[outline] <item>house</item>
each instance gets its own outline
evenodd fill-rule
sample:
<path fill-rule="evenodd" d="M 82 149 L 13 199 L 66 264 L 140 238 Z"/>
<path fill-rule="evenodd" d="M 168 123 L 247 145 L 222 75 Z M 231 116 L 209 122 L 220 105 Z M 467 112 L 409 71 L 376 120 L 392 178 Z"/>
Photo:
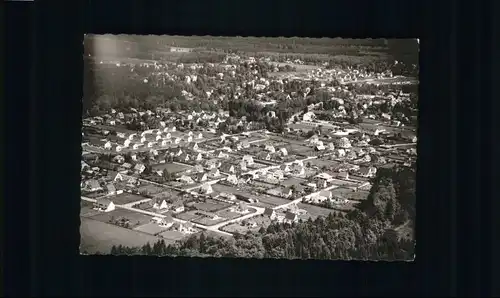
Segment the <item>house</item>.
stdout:
<path fill-rule="evenodd" d="M 86 162 L 82 161 L 81 162 L 81 170 L 83 170 L 87 168 L 91 168 L 90 167 Z"/>
<path fill-rule="evenodd" d="M 202 165 L 200 164 L 198 164 L 194 166 L 194 171 L 198 173 L 203 173 L 204 171 L 204 169 Z"/>
<path fill-rule="evenodd" d="M 282 189 L 281 194 L 283 197 L 288 198 L 292 196 L 293 192 L 292 188 L 291 187 L 287 187 Z"/>
<path fill-rule="evenodd" d="M 182 149 L 180 148 L 173 154 L 176 156 L 181 156 L 183 153 Z"/>
<path fill-rule="evenodd" d="M 211 169 L 209 173 L 210 177 L 217 178 L 221 175 L 219 169 L 215 168 Z"/>
<path fill-rule="evenodd" d="M 196 142 L 191 144 L 187 147 L 190 149 L 194 151 L 197 151 L 199 149 L 198 142 L 197 144 Z"/>
<path fill-rule="evenodd" d="M 265 208 L 264 213 L 262 213 L 266 216 L 267 216 L 272 220 L 274 220 L 277 216 L 275 210 L 270 208 Z"/>
<path fill-rule="evenodd" d="M 215 159 L 210 159 L 205 162 L 205 166 L 210 169 L 219 168 L 221 164 L 221 162 L 219 160 Z"/>
<path fill-rule="evenodd" d="M 225 163 L 223 164 L 222 164 L 220 168 L 221 172 L 226 173 L 235 173 L 235 170 L 234 165 L 226 163 Z"/>
<path fill-rule="evenodd" d="M 346 155 L 346 153 L 344 149 L 337 149 L 337 153 L 338 157 L 345 157 Z"/>
<path fill-rule="evenodd" d="M 240 202 L 237 207 L 236 210 L 238 212 L 245 213 L 249 211 L 248 208 L 248 207 L 244 202 Z"/>
<path fill-rule="evenodd" d="M 134 171 L 139 174 L 141 174 L 146 168 L 147 167 L 143 164 L 139 163 L 134 166 Z"/>
<path fill-rule="evenodd" d="M 205 194 L 209 194 L 213 193 L 213 190 L 211 185 L 207 183 L 206 183 L 202 185 L 200 189 L 200 192 Z"/>
<path fill-rule="evenodd" d="M 193 184 L 195 183 L 191 177 L 184 175 L 182 175 L 179 179 L 179 181 L 184 183 L 187 184 Z"/>
<path fill-rule="evenodd" d="M 169 228 L 172 227 L 175 222 L 172 216 L 170 215 L 166 215 L 159 223 L 160 226 L 165 228 Z"/>
<path fill-rule="evenodd" d="M 166 200 L 162 200 L 161 203 L 158 203 L 158 201 L 154 203 L 153 208 L 156 209 L 160 209 L 160 210 L 164 209 L 168 209 L 168 206 Z"/>
<path fill-rule="evenodd" d="M 316 145 L 314 148 L 315 151 L 322 151 L 326 149 L 324 145 Z"/>
<path fill-rule="evenodd" d="M 184 139 L 184 141 L 188 143 L 193 141 L 193 137 L 188 135 L 189 136 L 185 136 Z"/>
<path fill-rule="evenodd" d="M 113 157 L 112 161 L 120 164 L 124 163 L 125 159 L 122 155 L 115 155 L 117 156 Z"/>
<path fill-rule="evenodd" d="M 195 174 L 195 180 L 198 182 L 203 182 L 207 180 L 208 179 L 208 175 L 206 173 L 200 172 L 199 174 L 198 172 L 196 176 Z"/>
<path fill-rule="evenodd" d="M 349 180 L 349 176 L 348 172 L 340 172 L 337 174 L 337 178 L 347 180 Z"/>
<path fill-rule="evenodd" d="M 374 167 L 364 167 L 359 170 L 359 175 L 362 177 L 374 177 L 376 173 L 377 169 Z"/>
<path fill-rule="evenodd" d="M 93 179 L 86 181 L 85 185 L 87 190 L 92 192 L 95 191 L 102 190 L 102 188 L 97 180 Z"/>
<path fill-rule="evenodd" d="M 248 170 L 247 165 L 248 164 L 244 161 L 241 161 L 239 165 L 240 166 L 240 170 L 242 171 L 246 171 Z"/>
<path fill-rule="evenodd" d="M 272 153 L 276 152 L 275 147 L 272 145 L 268 144 L 264 146 L 264 148 L 267 152 L 268 151 Z"/>
<path fill-rule="evenodd" d="M 182 153 L 181 155 L 177 157 L 177 160 L 181 162 L 186 162 L 190 160 L 190 158 L 189 154 L 185 153 Z"/>
<path fill-rule="evenodd" d="M 195 160 L 198 161 L 202 161 L 203 159 L 203 155 L 200 153 L 199 152 L 196 156 Z"/>
<path fill-rule="evenodd" d="M 228 154 L 221 150 L 217 150 L 214 152 L 214 156 L 217 158 L 228 158 L 229 156 Z"/>
<path fill-rule="evenodd" d="M 202 133 L 198 133 L 196 136 L 196 139 L 203 139 L 203 134 Z"/>
<path fill-rule="evenodd" d="M 226 180 L 228 182 L 234 185 L 237 185 L 238 183 L 238 177 L 237 179 L 236 175 L 229 175 Z"/>
<path fill-rule="evenodd" d="M 269 161 L 271 159 L 271 155 L 270 153 L 265 151 L 262 151 L 257 154 L 258 159 L 263 160 Z"/>
<path fill-rule="evenodd" d="M 246 149 L 247 148 L 251 147 L 250 146 L 250 144 L 247 140 L 244 140 L 238 144 L 241 144 L 241 147 Z"/>
<path fill-rule="evenodd" d="M 287 156 L 288 154 L 287 149 L 285 148 L 280 148 L 279 151 L 282 156 Z"/>
<path fill-rule="evenodd" d="M 117 192 L 115 187 L 114 184 L 111 183 L 106 185 L 107 193 L 109 195 L 115 195 Z"/>
<path fill-rule="evenodd" d="M 293 223 L 298 221 L 298 217 L 297 214 L 293 213 L 289 211 L 287 211 L 285 215 L 285 221 L 289 223 Z"/>
<path fill-rule="evenodd" d="M 316 115 L 312 112 L 307 112 L 302 116 L 302 120 L 304 121 L 308 121 L 309 122 L 315 119 L 316 119 Z"/>
<path fill-rule="evenodd" d="M 178 231 L 182 232 L 183 233 L 192 233 L 196 232 L 192 223 L 190 222 L 186 222 L 184 223 L 180 223 L 178 227 Z"/>
<path fill-rule="evenodd" d="M 123 177 L 119 172 L 118 175 L 117 173 L 113 180 L 113 181 L 117 182 L 115 181 L 123 181 L 124 178 Z"/>
<path fill-rule="evenodd" d="M 179 143 L 183 140 L 181 138 L 177 137 L 176 139 L 175 137 L 174 144 L 177 144 L 175 145 L 181 144 Z"/>
<path fill-rule="evenodd" d="M 100 211 L 107 212 L 109 212 L 115 210 L 115 206 L 113 202 L 108 199 L 104 198 L 100 198 L 99 200 L 98 198 L 94 204 L 94 208 Z"/>
<path fill-rule="evenodd" d="M 250 155 L 245 155 L 244 157 L 243 155 L 242 162 L 243 160 L 246 164 L 247 165 L 251 166 L 252 165 L 254 164 L 254 161 L 252 156 Z"/>
<path fill-rule="evenodd" d="M 180 213 L 184 211 L 185 210 L 184 206 L 181 201 L 177 201 L 172 204 L 171 209 L 174 213 Z"/>
<path fill-rule="evenodd" d="M 284 172 L 290 172 L 290 170 L 291 170 L 289 165 L 287 164 L 283 164 L 280 166 L 280 170 Z"/>

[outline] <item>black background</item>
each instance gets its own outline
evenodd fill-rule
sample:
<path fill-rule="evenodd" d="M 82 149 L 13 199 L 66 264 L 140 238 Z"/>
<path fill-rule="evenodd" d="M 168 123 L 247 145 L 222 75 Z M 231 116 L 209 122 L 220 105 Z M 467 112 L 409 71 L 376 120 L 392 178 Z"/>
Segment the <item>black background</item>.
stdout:
<path fill-rule="evenodd" d="M 489 296 L 499 292 L 492 275 L 494 246 L 490 239 L 497 237 L 489 220 L 498 211 L 492 206 L 495 156 L 498 141 L 492 88 L 495 84 L 493 53 L 498 53 L 493 43 L 495 30 L 493 14 L 495 2 L 479 1 L 466 4 L 460 1 L 265 1 L 116 1 L 4 2 L 7 35 L 4 78 L 7 100 L 3 101 L 6 121 L 4 171 L 6 232 L 3 268 L 6 296 L 249 296 L 457 296 Z M 79 256 L 80 135 L 83 64 L 83 33 L 271 36 L 420 38 L 420 101 L 417 194 L 417 257 L 414 263 L 262 260 L 129 257 Z"/>

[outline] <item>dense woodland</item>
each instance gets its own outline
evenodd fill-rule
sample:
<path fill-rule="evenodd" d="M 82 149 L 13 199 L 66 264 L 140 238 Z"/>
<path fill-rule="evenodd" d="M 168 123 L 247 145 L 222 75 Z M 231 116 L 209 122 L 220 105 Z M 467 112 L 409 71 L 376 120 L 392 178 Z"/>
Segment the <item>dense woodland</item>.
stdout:
<path fill-rule="evenodd" d="M 188 256 L 271 258 L 310 259 L 342 259 L 413 260 L 415 252 L 415 243 L 413 234 L 415 218 L 415 168 L 400 168 L 380 169 L 373 182 L 368 198 L 355 210 L 344 215 L 333 213 L 327 217 L 319 217 L 315 220 L 300 221 L 294 224 L 273 224 L 256 232 L 235 235 L 231 238 L 219 238 L 203 234 L 193 235 L 172 245 L 168 245 L 162 240 L 152 245 L 148 244 L 141 247 L 133 247 L 113 246 L 110 254 L 117 255 L 127 254 Z"/>

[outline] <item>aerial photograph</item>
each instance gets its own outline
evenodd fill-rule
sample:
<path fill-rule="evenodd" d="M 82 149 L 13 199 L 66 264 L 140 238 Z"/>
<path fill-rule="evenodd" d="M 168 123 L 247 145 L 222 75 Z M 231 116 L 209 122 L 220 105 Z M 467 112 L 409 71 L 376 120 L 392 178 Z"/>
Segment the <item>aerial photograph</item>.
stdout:
<path fill-rule="evenodd" d="M 280 37 L 129 35 L 87 35 L 83 40 L 84 77 L 82 105 L 80 251 L 81 255 L 147 255 L 169 257 L 201 257 L 392 261 L 413 261 L 415 257 L 417 131 L 418 127 L 419 39 L 367 39 Z"/>

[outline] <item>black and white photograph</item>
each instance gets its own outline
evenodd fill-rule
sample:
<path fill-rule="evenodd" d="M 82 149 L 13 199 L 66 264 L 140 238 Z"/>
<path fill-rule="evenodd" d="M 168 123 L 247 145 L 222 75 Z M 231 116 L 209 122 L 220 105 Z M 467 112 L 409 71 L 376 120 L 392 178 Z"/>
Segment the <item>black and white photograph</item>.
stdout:
<path fill-rule="evenodd" d="M 80 251 L 81 255 L 147 255 L 167 257 L 199 257 L 389 261 L 415 261 L 415 250 L 417 131 L 418 127 L 419 39 L 363 39 L 337 38 L 140 35 L 86 35 L 83 39 L 84 80 L 82 105 Z"/>

